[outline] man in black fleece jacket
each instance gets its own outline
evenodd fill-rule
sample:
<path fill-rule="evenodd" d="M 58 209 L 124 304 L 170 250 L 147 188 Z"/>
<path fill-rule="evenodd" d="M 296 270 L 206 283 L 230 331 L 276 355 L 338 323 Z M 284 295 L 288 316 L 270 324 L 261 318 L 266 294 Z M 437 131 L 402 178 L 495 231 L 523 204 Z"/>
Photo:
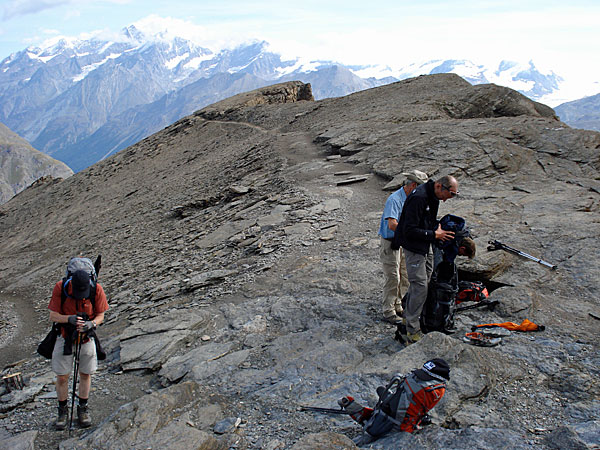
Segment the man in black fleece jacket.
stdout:
<path fill-rule="evenodd" d="M 458 195 L 458 182 L 453 176 L 444 176 L 436 181 L 430 180 L 426 183 L 421 185 L 409 195 L 404 205 L 398 226 L 400 235 L 400 244 L 404 250 L 405 254 L 409 287 L 403 316 L 407 330 L 407 342 L 412 343 L 418 341 L 422 336 L 420 329 L 419 320 L 422 309 L 427 297 L 428 282 L 433 269 L 433 255 L 431 245 L 436 239 L 443 241 L 452 240 L 455 233 L 442 229 L 437 219 L 440 200 L 445 201 Z"/>

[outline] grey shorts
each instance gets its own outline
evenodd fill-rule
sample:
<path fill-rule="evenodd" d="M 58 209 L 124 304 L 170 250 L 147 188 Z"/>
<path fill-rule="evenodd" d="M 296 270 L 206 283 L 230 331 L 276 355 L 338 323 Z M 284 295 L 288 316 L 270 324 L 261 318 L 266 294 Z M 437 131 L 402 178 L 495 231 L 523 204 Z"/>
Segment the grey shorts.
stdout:
<path fill-rule="evenodd" d="M 69 355 L 63 355 L 64 343 L 64 338 L 58 335 L 52 356 L 52 371 L 58 375 L 66 375 L 73 372 L 73 360 L 75 352 L 75 345 L 73 345 L 73 354 Z M 79 364 L 79 372 L 86 374 L 93 374 L 97 369 L 97 364 L 96 349 L 94 339 L 92 338 L 86 343 L 82 344 L 80 353 Z"/>

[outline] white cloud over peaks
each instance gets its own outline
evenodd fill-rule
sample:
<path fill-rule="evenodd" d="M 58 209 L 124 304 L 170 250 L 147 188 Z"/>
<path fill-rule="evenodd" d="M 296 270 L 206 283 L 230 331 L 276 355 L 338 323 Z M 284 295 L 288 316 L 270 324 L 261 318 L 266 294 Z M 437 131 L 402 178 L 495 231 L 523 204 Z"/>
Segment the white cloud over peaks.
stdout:
<path fill-rule="evenodd" d="M 169 17 L 163 17 L 153 14 L 133 23 L 133 26 L 149 37 L 163 37 L 166 39 L 171 39 L 174 37 L 178 37 L 186 39 L 196 43 L 202 42 L 206 34 L 204 27 L 185 20 Z"/>
<path fill-rule="evenodd" d="M 198 45 L 209 49 L 216 52 L 226 48 L 232 48 L 244 43 L 255 40 L 257 38 L 248 34 L 246 25 L 235 21 L 228 21 L 224 23 L 219 22 L 205 25 L 199 25 L 190 21 L 171 17 L 163 17 L 153 14 L 133 23 L 136 28 L 148 36 L 162 37 L 169 39 L 175 36 L 189 40 Z"/>

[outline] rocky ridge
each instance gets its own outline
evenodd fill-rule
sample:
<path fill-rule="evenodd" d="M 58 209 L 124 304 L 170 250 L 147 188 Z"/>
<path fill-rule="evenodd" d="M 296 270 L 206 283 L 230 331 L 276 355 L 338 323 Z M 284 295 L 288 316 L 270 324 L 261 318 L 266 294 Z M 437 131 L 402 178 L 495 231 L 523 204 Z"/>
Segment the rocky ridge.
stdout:
<path fill-rule="evenodd" d="M 4 125 L 0 123 L 0 205 L 5 202 L 40 178 L 46 176 L 61 178 L 65 178 L 73 174 L 72 170 L 62 162 L 56 160 L 45 154 L 34 149 L 30 144 Z"/>
<path fill-rule="evenodd" d="M 360 433 L 360 428 L 346 417 L 326 417 L 298 411 L 298 404 L 334 407 L 336 400 L 347 393 L 373 406 L 376 388 L 397 372 L 405 373 L 432 357 L 447 358 L 452 368 L 448 394 L 432 414 L 434 424 L 413 435 L 391 435 L 374 443 L 371 448 L 502 449 L 594 448 L 600 440 L 598 388 L 598 291 L 599 133 L 575 130 L 558 121 L 551 109 L 532 102 L 512 90 L 492 85 L 472 86 L 455 75 L 434 75 L 405 81 L 335 99 L 311 102 L 307 86 L 293 82 L 246 94 L 244 101 L 212 105 L 70 178 L 39 183 L 0 208 L 1 300 L 6 304 L 29 331 L 18 330 L 2 360 L 6 372 L 20 370 L 27 376 L 27 390 L 1 396 L 0 437 L 42 448 L 157 448 L 238 448 L 259 449 L 356 448 L 349 439 Z M 389 190 L 397 187 L 400 173 L 416 167 L 436 177 L 451 173 L 459 179 L 461 196 L 442 205 L 440 213 L 452 212 L 467 218 L 479 249 L 474 261 L 458 261 L 461 277 L 486 281 L 499 305 L 494 311 L 475 309 L 458 315 L 459 332 L 451 336 L 433 332 L 407 349 L 393 339 L 394 328 L 380 320 L 379 302 L 381 286 L 377 232 L 380 215 Z M 49 364 L 30 354 L 48 327 L 46 305 L 51 286 L 61 275 L 68 257 L 79 253 L 92 256 L 101 252 L 105 263 L 100 278 L 109 295 L 111 308 L 99 332 L 109 356 L 95 379 L 92 397 L 95 426 L 88 431 L 76 430 L 71 440 L 52 430 L 54 404 Z M 495 348 L 471 347 L 460 339 L 473 324 L 527 319 L 546 326 L 544 333 L 514 333 Z M 497 239 L 559 265 L 556 271 L 506 253 L 484 251 L 489 239 Z M 298 101 L 282 103 L 271 100 L 294 97 Z M 68 205 L 68 217 L 55 205 Z"/>

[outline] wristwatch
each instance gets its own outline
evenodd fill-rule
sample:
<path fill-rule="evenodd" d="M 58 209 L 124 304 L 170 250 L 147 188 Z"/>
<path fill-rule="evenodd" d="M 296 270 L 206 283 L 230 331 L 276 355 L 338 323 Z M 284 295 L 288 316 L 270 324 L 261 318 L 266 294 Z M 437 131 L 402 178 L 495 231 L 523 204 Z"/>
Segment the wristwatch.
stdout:
<path fill-rule="evenodd" d="M 94 330 L 96 327 L 97 329 L 97 325 L 95 321 L 94 320 L 91 321 L 93 325 Z"/>

